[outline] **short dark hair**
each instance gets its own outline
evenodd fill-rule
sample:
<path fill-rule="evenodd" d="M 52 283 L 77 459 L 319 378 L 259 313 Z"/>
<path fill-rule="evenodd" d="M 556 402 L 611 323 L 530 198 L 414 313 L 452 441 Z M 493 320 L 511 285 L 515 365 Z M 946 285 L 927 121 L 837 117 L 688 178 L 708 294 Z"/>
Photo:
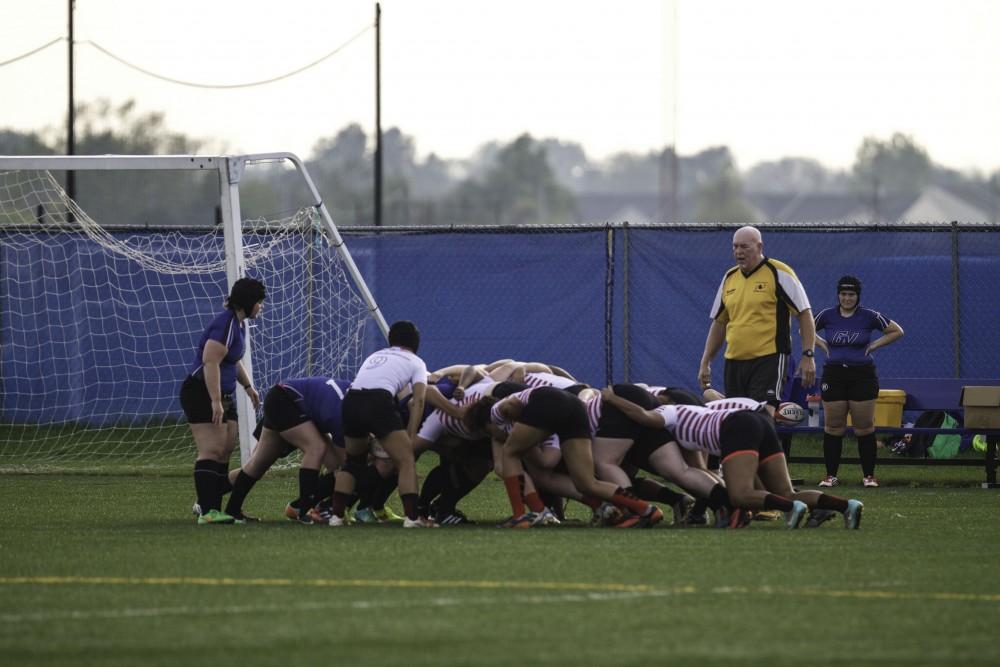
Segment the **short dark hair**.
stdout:
<path fill-rule="evenodd" d="M 403 320 L 393 323 L 390 328 L 388 334 L 388 341 L 391 346 L 405 347 L 416 353 L 419 347 L 420 341 L 420 333 L 416 326 L 410 321 Z"/>
<path fill-rule="evenodd" d="M 500 399 L 494 396 L 488 395 L 484 395 L 477 400 L 469 410 L 466 415 L 466 424 L 474 431 L 482 431 L 489 422 L 491 418 L 491 411 L 493 407 Z"/>
<path fill-rule="evenodd" d="M 249 277 L 245 277 L 237 280 L 233 285 L 226 301 L 226 307 L 234 310 L 238 309 L 242 310 L 247 317 L 251 316 L 254 306 L 266 298 L 266 290 L 263 282 Z"/>
<path fill-rule="evenodd" d="M 673 404 L 686 405 L 704 406 L 705 402 L 702 398 L 690 391 L 682 388 L 675 388 L 667 387 L 659 392 L 657 396 L 665 396 L 669 398 Z"/>

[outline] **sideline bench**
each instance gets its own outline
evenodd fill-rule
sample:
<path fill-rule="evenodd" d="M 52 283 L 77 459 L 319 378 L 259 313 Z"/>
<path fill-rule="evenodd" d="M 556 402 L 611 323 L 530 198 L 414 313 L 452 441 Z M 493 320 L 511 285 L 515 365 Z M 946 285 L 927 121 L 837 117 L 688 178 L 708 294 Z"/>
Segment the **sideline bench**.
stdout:
<path fill-rule="evenodd" d="M 965 413 L 960 401 L 963 386 L 1000 386 L 1000 379 L 912 378 L 885 378 L 878 381 L 884 389 L 899 389 L 906 392 L 906 400 L 903 409 L 916 411 L 939 410 Z M 997 451 L 1000 440 L 1000 429 L 966 428 L 925 428 L 901 427 L 876 427 L 875 433 L 927 433 L 936 435 L 947 434 L 971 435 L 984 434 L 988 445 L 983 460 L 972 458 L 936 459 L 928 458 L 887 457 L 878 459 L 878 465 L 929 465 L 979 467 L 985 467 L 985 480 L 981 488 L 998 488 L 997 477 Z M 778 428 L 779 433 L 823 433 L 823 427 L 795 426 L 782 426 Z M 788 463 L 824 464 L 824 459 L 820 456 L 789 456 Z M 853 464 L 861 463 L 859 458 L 843 457 L 840 463 Z M 854 432 L 849 426 L 844 434 Z"/>

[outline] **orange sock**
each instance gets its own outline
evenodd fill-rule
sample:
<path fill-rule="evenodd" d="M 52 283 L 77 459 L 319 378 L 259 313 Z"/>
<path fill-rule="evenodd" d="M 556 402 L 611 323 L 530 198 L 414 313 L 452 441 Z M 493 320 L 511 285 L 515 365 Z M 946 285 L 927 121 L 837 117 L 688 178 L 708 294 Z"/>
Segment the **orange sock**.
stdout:
<path fill-rule="evenodd" d="M 525 507 L 521 491 L 522 485 L 520 480 L 521 476 L 504 477 L 504 483 L 512 510 L 513 517 L 519 517 L 525 514 Z"/>
<path fill-rule="evenodd" d="M 532 492 L 524 496 L 524 500 L 528 507 L 533 512 L 542 512 L 546 507 L 544 503 L 537 492 Z"/>

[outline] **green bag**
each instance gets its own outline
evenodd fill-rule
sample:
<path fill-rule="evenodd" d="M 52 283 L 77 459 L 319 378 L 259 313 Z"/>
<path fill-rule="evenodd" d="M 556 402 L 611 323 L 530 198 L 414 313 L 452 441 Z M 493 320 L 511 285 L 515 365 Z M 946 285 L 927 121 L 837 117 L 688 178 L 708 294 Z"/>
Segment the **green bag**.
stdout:
<path fill-rule="evenodd" d="M 935 436 L 932 444 L 927 450 L 928 456 L 937 459 L 943 459 L 954 458 L 959 452 L 961 441 L 961 434 L 943 434 Z M 957 420 L 950 415 L 946 413 L 939 428 L 956 428 L 960 427 Z"/>

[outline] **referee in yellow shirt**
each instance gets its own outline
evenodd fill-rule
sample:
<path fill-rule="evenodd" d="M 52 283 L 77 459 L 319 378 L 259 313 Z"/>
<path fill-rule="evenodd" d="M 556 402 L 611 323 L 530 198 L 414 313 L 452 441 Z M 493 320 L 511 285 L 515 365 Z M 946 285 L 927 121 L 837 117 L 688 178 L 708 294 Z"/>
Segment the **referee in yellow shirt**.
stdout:
<path fill-rule="evenodd" d="M 779 403 L 789 355 L 791 351 L 791 315 L 798 319 L 802 344 L 802 358 L 799 364 L 803 387 L 808 388 L 815 383 L 815 328 L 809 301 L 805 291 L 791 267 L 784 263 L 764 256 L 760 231 L 753 226 L 744 226 L 736 231 L 733 237 L 733 254 L 738 265 L 726 272 L 713 303 L 711 315 L 713 319 L 707 337 L 699 371 L 699 379 L 702 389 L 709 388 L 711 381 L 711 362 L 725 341 L 725 395 L 731 397 L 748 397 L 776 407 Z"/>

